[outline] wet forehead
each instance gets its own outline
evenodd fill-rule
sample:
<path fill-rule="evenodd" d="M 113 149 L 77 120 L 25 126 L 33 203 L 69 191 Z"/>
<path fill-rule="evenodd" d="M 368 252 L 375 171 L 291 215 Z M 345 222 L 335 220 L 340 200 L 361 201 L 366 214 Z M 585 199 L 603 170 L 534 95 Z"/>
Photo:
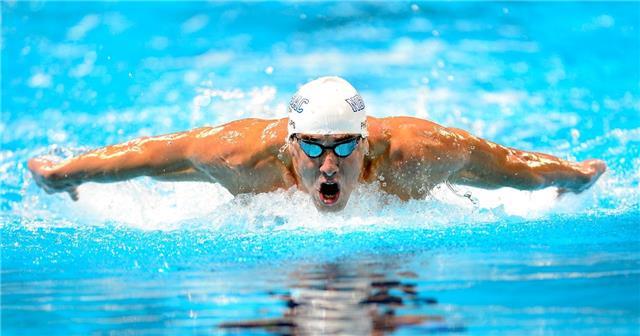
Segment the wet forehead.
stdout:
<path fill-rule="evenodd" d="M 301 139 L 321 143 L 334 143 L 339 142 L 359 136 L 359 134 L 337 134 L 331 135 L 309 134 L 300 134 L 297 136 Z"/>

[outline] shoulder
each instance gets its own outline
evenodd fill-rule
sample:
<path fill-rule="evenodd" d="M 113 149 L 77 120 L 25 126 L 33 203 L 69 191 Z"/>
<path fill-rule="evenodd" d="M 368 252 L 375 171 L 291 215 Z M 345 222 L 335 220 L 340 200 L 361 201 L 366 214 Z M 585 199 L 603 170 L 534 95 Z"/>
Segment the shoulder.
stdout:
<path fill-rule="evenodd" d="M 468 155 L 464 131 L 445 127 L 428 120 L 412 117 L 390 117 L 386 118 L 374 118 L 369 120 L 370 128 L 370 148 L 378 149 L 372 153 L 384 159 L 391 164 L 405 164 L 409 162 L 420 162 L 432 165 L 456 166 L 465 160 Z"/>
<path fill-rule="evenodd" d="M 245 138 L 248 137 L 253 138 L 260 137 L 269 138 L 282 134 L 283 138 L 286 137 L 287 128 L 286 123 L 286 118 L 280 119 L 269 119 L 248 118 L 236 120 L 225 124 L 215 126 L 206 126 L 194 129 L 190 131 L 191 136 L 202 139 L 217 140 L 224 136 L 228 137 L 235 134 L 241 135 Z"/>
<path fill-rule="evenodd" d="M 213 156 L 229 158 L 234 157 L 239 159 L 244 158 L 263 155 L 270 155 L 284 144 L 287 132 L 286 118 L 269 120 L 265 119 L 250 118 L 237 120 L 223 125 L 203 127 L 191 130 L 189 134 L 193 142 L 192 156 L 206 162 L 206 158 Z"/>
<path fill-rule="evenodd" d="M 403 116 L 399 117 L 375 118 L 369 119 L 371 140 L 374 144 L 379 143 L 383 143 L 386 145 L 388 154 L 392 159 L 423 158 L 426 151 L 437 155 L 452 151 L 456 149 L 463 144 L 463 135 L 460 130 L 445 127 L 428 120 L 412 117 Z"/>

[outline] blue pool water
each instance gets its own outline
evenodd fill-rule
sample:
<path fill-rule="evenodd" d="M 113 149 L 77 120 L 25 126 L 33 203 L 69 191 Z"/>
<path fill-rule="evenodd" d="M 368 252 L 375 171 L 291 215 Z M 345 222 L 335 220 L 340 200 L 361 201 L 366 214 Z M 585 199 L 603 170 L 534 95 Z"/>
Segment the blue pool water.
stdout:
<path fill-rule="evenodd" d="M 3 335 L 112 333 L 117 334 L 200 333 L 239 334 L 372 334 L 374 330 L 397 334 L 453 333 L 474 334 L 597 334 L 638 335 L 640 331 L 640 3 L 541 3 L 393 2 L 322 3 L 92 2 L 2 2 L 2 82 L 0 136 L 1 322 Z M 155 182 L 144 178 L 116 184 L 81 185 L 78 203 L 62 195 L 47 195 L 37 188 L 26 169 L 27 158 L 46 154 L 61 158 L 92 148 L 147 135 L 165 133 L 247 117 L 284 117 L 286 102 L 297 86 L 315 77 L 337 73 L 350 80 L 361 92 L 373 116 L 410 115 L 469 130 L 475 134 L 509 146 L 552 153 L 566 159 L 602 158 L 610 168 L 588 192 L 556 199 L 554 189 L 526 192 L 507 189 L 487 191 L 459 186 L 438 188 L 429 199 L 404 202 L 379 192 L 376 185 L 360 187 L 342 214 L 319 215 L 304 195 L 294 190 L 233 198 L 217 184 Z"/>

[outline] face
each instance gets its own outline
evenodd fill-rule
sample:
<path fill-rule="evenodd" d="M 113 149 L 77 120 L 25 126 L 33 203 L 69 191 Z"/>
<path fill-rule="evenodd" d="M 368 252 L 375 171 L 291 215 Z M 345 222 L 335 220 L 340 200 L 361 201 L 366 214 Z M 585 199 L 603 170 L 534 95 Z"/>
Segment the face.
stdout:
<path fill-rule="evenodd" d="M 315 206 L 321 211 L 341 211 L 346 205 L 351 193 L 357 185 L 363 165 L 364 156 L 368 149 L 368 142 L 364 139 L 359 139 L 356 144 L 355 150 L 349 155 L 345 157 L 339 157 L 333 150 L 326 148 L 318 158 L 313 158 L 306 154 L 302 147 L 306 145 L 302 141 L 327 147 L 332 147 L 358 137 L 358 135 L 343 134 L 339 135 L 314 135 L 300 134 L 291 140 L 289 148 L 295 171 L 301 184 L 299 187 L 310 194 Z M 340 150 L 346 147 L 340 147 L 337 152 L 341 154 Z"/>

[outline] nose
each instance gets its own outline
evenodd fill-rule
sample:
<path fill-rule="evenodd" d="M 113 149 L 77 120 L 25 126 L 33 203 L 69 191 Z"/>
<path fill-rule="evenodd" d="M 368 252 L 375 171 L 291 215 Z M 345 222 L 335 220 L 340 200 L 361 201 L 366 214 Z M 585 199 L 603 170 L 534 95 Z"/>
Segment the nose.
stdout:
<path fill-rule="evenodd" d="M 320 168 L 321 173 L 326 177 L 331 177 L 335 175 L 338 171 L 338 160 L 336 156 L 332 153 L 328 153 L 323 159 Z"/>

